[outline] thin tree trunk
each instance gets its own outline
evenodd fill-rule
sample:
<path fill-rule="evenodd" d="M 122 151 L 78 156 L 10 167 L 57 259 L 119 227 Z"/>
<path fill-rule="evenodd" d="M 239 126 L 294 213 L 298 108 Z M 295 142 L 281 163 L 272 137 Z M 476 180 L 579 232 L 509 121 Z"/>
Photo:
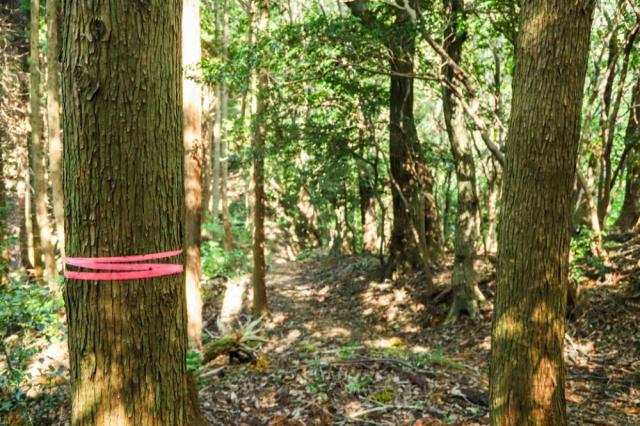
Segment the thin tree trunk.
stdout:
<path fill-rule="evenodd" d="M 450 87 L 456 85 L 453 68 L 449 65 L 445 65 L 443 71 L 445 80 L 442 91 L 444 118 L 456 172 L 458 196 L 455 238 L 455 254 L 452 277 L 453 301 L 448 316 L 448 321 L 455 321 L 461 312 L 467 312 L 473 320 L 480 318 L 479 304 L 485 300 L 477 285 L 477 277 L 474 266 L 476 242 L 479 238 L 479 203 L 476 186 L 476 173 L 471 143 L 468 136 L 464 119 L 464 112 Z M 444 48 L 451 59 L 460 65 L 463 45 L 467 36 L 465 28 L 466 18 L 463 0 L 444 0 L 444 8 L 449 17 L 444 36 Z"/>
<path fill-rule="evenodd" d="M 201 57 L 200 28 L 200 0 L 184 0 L 183 5 L 182 32 L 182 64 L 185 74 L 183 78 L 183 104 L 184 126 L 183 130 L 185 174 L 185 211 L 186 289 L 188 320 L 188 334 L 190 343 L 198 348 L 201 344 L 202 322 L 202 298 L 200 288 L 201 271 L 200 248 L 201 239 L 202 171 L 203 154 L 202 147 L 202 127 L 201 123 L 202 105 L 202 98 L 200 86 L 194 78 L 199 76 L 197 71 Z"/>
<path fill-rule="evenodd" d="M 203 126 L 203 154 L 202 177 L 202 194 L 201 217 L 206 220 L 209 209 L 209 205 L 211 201 L 212 181 L 213 172 L 212 167 L 213 137 L 215 106 L 216 101 L 215 96 L 215 89 L 210 86 L 203 86 L 203 112 L 202 116 Z"/>
<path fill-rule="evenodd" d="M 123 256 L 162 252 L 181 248 L 185 242 L 184 151 L 180 45 L 181 3 L 173 0 L 143 4 L 126 0 L 109 0 L 90 3 L 63 1 L 63 67 L 62 82 L 64 113 L 63 177 L 65 196 L 65 226 L 67 255 L 74 257 Z M 203 425 L 188 384 L 185 359 L 187 348 L 187 313 L 184 274 L 150 279 L 106 282 L 66 280 L 65 300 L 67 310 L 71 377 L 72 425 Z"/>
<path fill-rule="evenodd" d="M 49 165 L 49 172 L 52 190 L 52 200 L 58 249 L 64 259 L 64 207 L 62 181 L 62 143 L 60 117 L 60 69 L 58 60 L 59 54 L 58 41 L 59 37 L 58 24 L 58 16 L 59 4 L 58 0 L 47 0 L 46 6 L 47 20 L 47 41 L 48 45 L 47 56 L 47 118 Z"/>
<path fill-rule="evenodd" d="M 228 117 L 228 93 L 226 83 L 221 82 L 221 120 L 222 124 L 220 145 L 221 169 L 220 183 L 222 210 L 223 225 L 225 234 L 225 249 L 229 251 L 233 250 L 233 238 L 228 196 L 228 166 L 226 121 Z M 222 13 L 223 13 L 222 26 L 222 36 L 221 41 L 224 61 L 228 60 L 227 36 L 228 28 L 228 0 L 223 0 Z"/>
<path fill-rule="evenodd" d="M 253 286 L 253 311 L 256 316 L 262 315 L 268 311 L 265 276 L 266 272 L 265 251 L 265 232 L 264 228 L 265 212 L 264 163 L 266 128 L 265 123 L 266 101 L 266 87 L 268 83 L 267 70 L 260 64 L 260 69 L 256 71 L 252 83 L 256 87 L 252 87 L 252 111 L 253 123 L 252 136 L 254 197 L 253 268 L 252 280 Z M 269 0 L 257 0 L 258 15 L 257 34 L 262 37 L 267 31 L 269 15 Z"/>
<path fill-rule="evenodd" d="M 640 79 L 634 87 L 631 106 L 625 138 L 625 146 L 631 146 L 630 150 L 629 159 L 626 164 L 625 196 L 620 214 L 615 225 L 624 231 L 632 230 L 640 218 Z"/>
<path fill-rule="evenodd" d="M 513 81 L 513 105 L 507 139 L 507 148 L 499 237 L 496 297 L 493 320 L 490 382 L 491 394 L 490 402 L 491 424 L 499 426 L 540 425 L 563 426 L 567 424 L 565 401 L 565 371 L 563 353 L 567 297 L 572 199 L 580 134 L 581 110 L 594 5 L 594 0 L 559 1 L 553 0 L 534 0 L 522 3 L 519 37 L 515 51 L 515 71 Z"/>
<path fill-rule="evenodd" d="M 33 179 L 33 205 L 38 231 L 39 242 L 44 260 L 44 278 L 51 291 L 58 292 L 59 288 L 57 277 L 57 271 L 54 248 L 51 239 L 51 232 L 48 211 L 46 173 L 45 173 L 44 142 L 42 136 L 43 125 L 40 109 L 41 96 L 40 87 L 40 72 L 39 33 L 39 0 L 31 0 L 30 57 L 30 74 L 31 78 L 30 99 L 30 113 Z"/>
<path fill-rule="evenodd" d="M 221 172 L 221 127 L 222 123 L 221 112 L 221 83 L 217 83 L 215 86 L 215 95 L 216 99 L 214 119 L 212 138 L 212 171 L 211 212 L 213 220 L 219 220 L 220 202 Z"/>
<path fill-rule="evenodd" d="M 393 217 L 388 274 L 422 270 L 426 271 L 427 285 L 431 286 L 431 256 L 426 238 L 426 225 L 425 221 L 427 189 L 431 178 L 421 157 L 413 110 L 414 102 L 414 79 L 406 76 L 414 73 L 415 34 L 407 34 L 400 29 L 404 28 L 408 29 L 414 25 L 408 12 L 398 10 L 395 23 L 400 31 L 389 39 L 389 49 L 391 53 L 390 67 L 392 72 L 390 94 L 390 170 L 392 182 Z M 414 12 L 417 8 L 416 1 L 411 1 L 411 6 Z"/>

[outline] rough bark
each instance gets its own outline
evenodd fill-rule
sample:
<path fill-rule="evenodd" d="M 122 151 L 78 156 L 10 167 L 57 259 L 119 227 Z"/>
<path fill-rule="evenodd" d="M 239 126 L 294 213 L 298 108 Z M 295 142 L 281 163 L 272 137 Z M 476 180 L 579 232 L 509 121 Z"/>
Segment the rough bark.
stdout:
<path fill-rule="evenodd" d="M 619 216 L 616 222 L 616 226 L 622 230 L 627 231 L 633 229 L 640 218 L 640 81 L 638 81 L 634 87 L 631 106 L 625 138 L 625 146 L 630 147 L 626 167 L 625 195 L 622 208 Z"/>
<path fill-rule="evenodd" d="M 264 163 L 266 130 L 265 117 L 267 102 L 265 93 L 268 82 L 268 76 L 266 68 L 260 64 L 252 83 L 252 109 L 253 124 L 252 135 L 253 171 L 254 216 L 253 227 L 253 271 L 252 275 L 253 293 L 253 309 L 254 315 L 259 316 L 267 312 L 268 308 L 266 288 L 265 233 L 264 227 L 265 213 L 265 188 Z M 267 30 L 269 15 L 269 0 L 256 0 L 258 17 L 257 24 L 257 34 L 263 36 Z"/>
<path fill-rule="evenodd" d="M 567 289 L 572 197 L 580 133 L 581 108 L 594 4 L 593 0 L 534 0 L 523 3 L 515 60 L 512 115 L 507 137 L 507 153 L 499 237 L 496 296 L 492 334 L 491 371 L 491 425 L 548 425 L 561 426 L 567 424 L 564 390 L 565 376 L 563 357 Z"/>
<path fill-rule="evenodd" d="M 191 344 L 197 347 L 201 346 L 202 320 L 202 298 L 200 288 L 201 269 L 200 248 L 201 239 L 202 171 L 203 154 L 201 117 L 202 109 L 202 98 L 200 84 L 196 79 L 199 73 L 197 71 L 201 59 L 200 26 L 200 11 L 199 0 L 184 0 L 183 5 L 182 32 L 182 64 L 185 74 L 183 78 L 183 110 L 184 126 L 183 131 L 185 179 L 185 243 L 186 261 L 185 266 L 188 321 L 188 334 Z"/>
<path fill-rule="evenodd" d="M 62 179 L 62 141 L 60 117 L 60 82 L 58 18 L 59 0 L 47 0 L 46 6 L 47 28 L 47 41 L 48 45 L 47 56 L 47 121 L 49 164 L 49 175 L 52 191 L 52 201 L 55 225 L 57 245 L 62 257 L 64 258 L 64 209 Z"/>
<path fill-rule="evenodd" d="M 42 136 L 43 126 L 40 108 L 41 99 L 40 82 L 39 21 L 39 0 L 31 0 L 30 55 L 30 114 L 32 159 L 33 181 L 33 204 L 39 240 L 44 262 L 44 278 L 50 290 L 56 292 L 60 289 L 57 280 L 57 272 L 54 248 L 52 242 L 51 230 L 48 213 L 47 185 L 45 169 L 44 142 Z"/>
<path fill-rule="evenodd" d="M 455 237 L 455 253 L 452 277 L 453 301 L 448 316 L 449 321 L 455 320 L 461 312 L 467 312 L 474 320 L 480 317 L 479 303 L 485 300 L 477 285 L 477 277 L 474 266 L 476 243 L 479 238 L 479 202 L 476 186 L 476 173 L 471 143 L 468 136 L 464 119 L 464 111 L 456 99 L 451 87 L 456 85 L 453 68 L 446 63 L 443 68 L 444 81 L 442 91 L 444 119 L 453 158 L 457 181 L 458 198 Z M 444 47 L 450 58 L 457 63 L 461 62 L 463 45 L 466 38 L 464 0 L 443 0 L 448 21 L 444 36 Z"/>
<path fill-rule="evenodd" d="M 90 3 L 65 1 L 62 8 L 62 85 L 64 116 L 63 178 L 65 198 L 66 253 L 71 257 L 124 256 L 174 250 L 184 245 L 184 160 L 180 41 L 182 3 L 178 0 L 159 2 L 131 2 L 127 0 L 103 0 Z M 147 280 L 102 282 L 67 280 L 65 298 L 67 312 L 72 392 L 72 425 L 197 425 L 201 422 L 187 413 L 189 390 L 185 358 L 188 346 L 185 277 L 181 274 Z"/>

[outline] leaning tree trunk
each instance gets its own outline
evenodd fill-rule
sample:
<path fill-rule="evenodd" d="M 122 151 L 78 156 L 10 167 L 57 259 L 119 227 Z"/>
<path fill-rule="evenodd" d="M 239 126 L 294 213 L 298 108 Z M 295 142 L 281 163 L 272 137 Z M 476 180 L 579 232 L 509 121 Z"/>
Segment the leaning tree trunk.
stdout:
<path fill-rule="evenodd" d="M 625 195 L 623 205 L 619 217 L 616 222 L 616 226 L 625 231 L 633 229 L 640 219 L 640 81 L 638 81 L 634 87 L 632 99 L 632 107 L 629 113 L 628 123 L 625 138 L 625 145 L 631 147 L 626 166 L 626 172 Z"/>
<path fill-rule="evenodd" d="M 183 7 L 182 36 L 182 65 L 185 72 L 183 79 L 183 108 L 184 126 L 183 130 L 185 181 L 185 208 L 186 289 L 188 322 L 188 334 L 190 342 L 198 348 L 201 344 L 202 322 L 202 299 L 200 289 L 201 267 L 200 251 L 202 211 L 202 169 L 203 157 L 201 115 L 202 109 L 202 99 L 200 86 L 197 80 L 199 63 L 201 58 L 200 37 L 200 13 L 199 0 L 184 0 Z"/>
<path fill-rule="evenodd" d="M 58 18 L 59 0 L 47 0 L 46 6 L 47 26 L 47 116 L 49 171 L 52 190 L 52 201 L 58 249 L 64 259 L 64 209 L 62 179 L 62 143 L 60 117 L 60 78 L 59 55 L 59 43 Z"/>
<path fill-rule="evenodd" d="M 39 23 L 39 0 L 31 0 L 30 57 L 30 73 L 31 77 L 30 100 L 30 113 L 33 179 L 33 205 L 38 231 L 39 242 L 44 260 L 44 278 L 50 289 L 56 293 L 59 289 L 54 247 L 51 240 L 51 231 L 48 214 L 47 187 L 45 168 L 44 147 L 44 141 L 42 137 L 43 124 L 40 110 L 41 94 L 40 90 Z"/>
<path fill-rule="evenodd" d="M 100 0 L 89 3 L 65 1 L 62 9 L 63 47 L 62 82 L 64 113 L 63 177 L 65 196 L 66 254 L 72 257 L 127 256 L 181 249 L 184 243 L 184 161 L 180 42 L 181 20 L 181 2 L 177 0 L 158 2 L 131 2 L 127 0 Z M 187 344 L 185 277 L 180 274 L 157 278 L 125 281 L 86 281 L 70 279 L 66 281 L 65 303 L 67 311 L 72 393 L 72 425 L 198 425 L 199 420 L 188 418 L 186 354 Z"/>
<path fill-rule="evenodd" d="M 253 311 L 256 316 L 264 314 L 268 311 L 266 288 L 265 233 L 264 227 L 265 213 L 264 163 L 266 128 L 265 122 L 266 104 L 266 88 L 268 81 L 267 69 L 262 64 L 253 79 L 255 87 L 252 91 L 252 112 L 253 118 L 252 141 L 253 163 L 254 215 L 253 228 L 253 272 L 252 276 L 253 290 Z M 267 29 L 269 16 L 269 0 L 256 0 L 258 17 L 257 36 L 264 36 Z"/>
<path fill-rule="evenodd" d="M 413 23 L 408 13 L 403 10 L 397 12 L 395 24 L 398 30 L 389 41 L 391 77 L 390 88 L 390 173 L 392 191 L 393 219 L 390 248 L 390 260 L 387 273 L 392 275 L 396 273 L 424 270 L 427 274 L 428 286 L 431 282 L 430 268 L 432 263 L 426 233 L 426 222 L 437 224 L 437 220 L 429 221 L 424 217 L 427 210 L 426 190 L 429 186 L 431 177 L 425 165 L 420 148 L 413 110 L 414 104 L 414 80 L 411 76 L 414 72 L 415 35 L 411 30 Z M 416 2 L 412 1 L 411 5 L 416 11 Z"/>
<path fill-rule="evenodd" d="M 580 132 L 580 118 L 594 0 L 532 0 L 523 3 L 515 60 L 512 115 L 507 138 L 507 151 L 499 237 L 497 287 L 492 334 L 491 371 L 491 425 L 547 425 L 562 426 L 567 424 L 564 392 L 565 376 L 563 357 L 572 199 Z"/>
<path fill-rule="evenodd" d="M 474 263 L 476 243 L 479 238 L 479 202 L 476 186 L 476 173 L 471 144 L 466 131 L 463 110 L 452 89 L 457 85 L 452 64 L 445 64 L 443 71 L 445 81 L 442 90 L 444 119 L 455 165 L 458 195 L 456 228 L 455 233 L 455 254 L 452 277 L 453 301 L 448 317 L 448 321 L 454 321 L 461 312 L 467 312 L 473 320 L 480 317 L 479 304 L 485 300 L 477 285 L 477 277 L 474 267 Z M 449 17 L 444 36 L 444 47 L 450 58 L 457 63 L 461 62 L 463 44 L 466 38 L 464 0 L 444 0 L 444 6 Z M 458 87 L 458 93 L 462 92 Z"/>

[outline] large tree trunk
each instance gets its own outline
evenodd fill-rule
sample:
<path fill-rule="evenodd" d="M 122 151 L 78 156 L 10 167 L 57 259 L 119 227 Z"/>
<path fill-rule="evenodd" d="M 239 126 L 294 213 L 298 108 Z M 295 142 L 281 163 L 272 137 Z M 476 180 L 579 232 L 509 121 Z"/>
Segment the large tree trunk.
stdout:
<path fill-rule="evenodd" d="M 499 237 L 496 296 L 492 334 L 491 373 L 491 425 L 547 425 L 562 426 L 567 424 L 564 393 L 565 377 L 563 357 L 563 344 L 565 325 L 572 198 L 580 133 L 580 118 L 594 0 L 533 0 L 523 3 L 519 34 L 515 55 L 512 114 L 507 139 L 507 151 Z"/>
<path fill-rule="evenodd" d="M 124 0 L 86 2 L 63 1 L 63 68 L 62 80 L 64 119 L 63 177 L 65 196 L 66 254 L 73 257 L 123 256 L 162 252 L 181 248 L 185 242 L 184 213 L 184 160 L 180 42 L 182 3 L 178 0 L 146 3 Z M 198 421 L 187 418 L 188 395 L 186 361 L 187 341 L 185 278 L 180 274 L 158 278 L 129 281 L 66 281 L 65 303 L 67 311 L 72 393 L 72 425 L 198 425 Z"/>
<path fill-rule="evenodd" d="M 479 303 L 485 300 L 477 285 L 477 279 L 474 267 L 476 242 L 479 238 L 479 202 L 476 186 L 476 173 L 471 143 L 468 136 L 464 119 L 464 112 L 453 92 L 452 88 L 456 85 L 453 67 L 445 64 L 443 71 L 445 80 L 442 91 L 444 119 L 455 165 L 458 192 L 457 217 L 455 236 L 455 254 L 452 277 L 453 301 L 448 317 L 450 321 L 455 320 L 462 311 L 466 312 L 474 319 L 480 318 Z M 444 36 L 444 47 L 450 58 L 457 63 L 461 62 L 463 44 L 466 38 L 464 0 L 444 0 L 444 6 L 448 16 L 448 21 Z"/>
<path fill-rule="evenodd" d="M 185 174 L 185 203 L 186 207 L 185 218 L 186 282 L 186 290 L 188 321 L 188 333 L 190 342 L 197 347 L 201 345 L 202 321 L 202 299 L 200 289 L 201 267 L 200 253 L 202 210 L 202 170 L 203 156 L 201 119 L 202 107 L 202 99 L 200 85 L 195 79 L 198 75 L 197 71 L 201 57 L 200 38 L 200 13 L 199 0 L 184 0 L 183 7 L 182 34 L 182 65 L 185 72 L 183 79 L 183 104 L 184 126 L 183 131 Z"/>
<path fill-rule="evenodd" d="M 410 31 L 399 31 L 402 29 L 409 29 L 414 23 L 409 13 L 405 10 L 397 10 L 395 25 L 399 30 L 389 41 L 391 77 L 390 88 L 390 172 L 392 191 L 393 217 L 390 250 L 389 274 L 423 270 L 427 272 L 428 286 L 432 278 L 430 274 L 431 258 L 426 233 L 426 220 L 428 188 L 431 178 L 423 160 L 416 129 L 413 109 L 414 105 L 414 79 L 410 77 L 414 72 L 415 34 Z M 415 1 L 410 1 L 410 6 L 414 12 L 418 9 Z"/>
<path fill-rule="evenodd" d="M 625 231 L 633 229 L 640 219 L 640 81 L 638 81 L 634 87 L 632 99 L 632 106 L 630 110 L 628 123 L 626 131 L 625 142 L 625 146 L 631 146 L 626 165 L 626 171 L 625 194 L 623 205 L 619 217 L 616 222 L 616 226 Z"/>
<path fill-rule="evenodd" d="M 261 64 L 252 80 L 252 111 L 253 123 L 252 136 L 253 168 L 254 218 L 253 225 L 254 229 L 253 236 L 253 272 L 252 276 L 253 290 L 253 311 L 256 316 L 262 315 L 268 311 L 265 276 L 266 272 L 265 249 L 265 232 L 264 228 L 265 212 L 264 164 L 266 127 L 265 123 L 266 103 L 266 88 L 268 81 L 267 69 Z M 257 23 L 257 34 L 263 37 L 267 29 L 269 16 L 269 0 L 256 0 L 254 5 L 257 9 L 258 18 Z"/>
<path fill-rule="evenodd" d="M 48 214 L 47 187 L 45 168 L 44 143 L 42 136 L 43 125 L 40 109 L 41 96 L 40 87 L 39 26 L 39 0 L 31 0 L 30 57 L 30 74 L 31 78 L 30 97 L 30 114 L 33 179 L 33 205 L 38 231 L 39 242 L 44 260 L 44 277 L 47 284 L 52 291 L 56 292 L 60 289 L 57 280 L 57 272 L 54 248 L 51 239 L 51 231 Z"/>
<path fill-rule="evenodd" d="M 58 0 L 47 0 L 46 6 L 47 26 L 47 41 L 48 45 L 47 56 L 47 123 L 48 137 L 49 169 L 52 192 L 52 200 L 58 249 L 64 259 L 64 207 L 62 181 L 62 145 L 60 115 L 60 85 L 59 46 L 58 16 L 59 4 Z"/>

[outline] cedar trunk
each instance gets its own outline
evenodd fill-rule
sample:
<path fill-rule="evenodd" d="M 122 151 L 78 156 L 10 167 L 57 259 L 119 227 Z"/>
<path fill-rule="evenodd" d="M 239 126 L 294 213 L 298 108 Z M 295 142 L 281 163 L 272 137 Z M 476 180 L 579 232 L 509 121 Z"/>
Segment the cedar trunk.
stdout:
<path fill-rule="evenodd" d="M 567 424 L 564 390 L 565 372 L 563 357 L 563 344 L 565 325 L 572 198 L 580 133 L 580 118 L 594 0 L 534 0 L 522 3 L 520 33 L 516 47 L 512 113 L 507 139 L 507 151 L 499 237 L 496 296 L 492 334 L 491 371 L 491 425 L 542 425 L 562 426 Z"/>
<path fill-rule="evenodd" d="M 62 79 L 65 145 L 63 154 L 65 206 L 66 251 L 70 257 L 124 256 L 180 249 L 184 242 L 184 206 L 181 59 L 180 53 L 181 1 L 133 2 L 126 0 L 102 0 L 89 3 L 65 1 L 62 9 L 63 47 Z M 187 349 L 185 279 L 183 274 L 159 278 L 133 281 L 97 282 L 66 280 L 65 300 L 67 313 L 72 391 L 72 425 L 197 425 L 187 418 L 187 374 L 185 358 Z"/>

